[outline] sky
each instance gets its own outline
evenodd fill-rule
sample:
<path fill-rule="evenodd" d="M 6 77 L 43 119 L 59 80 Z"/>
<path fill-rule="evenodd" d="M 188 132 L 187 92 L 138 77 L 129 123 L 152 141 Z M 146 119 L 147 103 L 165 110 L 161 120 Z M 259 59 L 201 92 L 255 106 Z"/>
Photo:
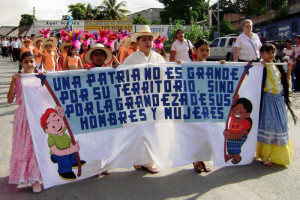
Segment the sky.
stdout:
<path fill-rule="evenodd" d="M 21 14 L 33 14 L 33 7 L 35 7 L 35 15 L 38 20 L 61 20 L 62 16 L 68 14 L 68 5 L 72 4 L 81 3 L 85 3 L 85 4 L 89 3 L 93 6 L 99 6 L 102 2 L 102 0 L 0 0 L 0 26 L 18 26 L 19 22 L 21 18 Z M 150 8 L 163 8 L 164 6 L 156 0 L 127 0 L 127 9 L 133 13 L 142 10 Z"/>

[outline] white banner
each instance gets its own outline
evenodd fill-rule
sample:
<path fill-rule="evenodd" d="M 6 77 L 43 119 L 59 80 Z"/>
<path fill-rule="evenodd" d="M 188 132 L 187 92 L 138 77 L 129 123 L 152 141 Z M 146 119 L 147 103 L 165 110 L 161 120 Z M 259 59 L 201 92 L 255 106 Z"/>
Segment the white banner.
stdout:
<path fill-rule="evenodd" d="M 114 168 L 129 168 L 137 164 L 141 165 L 153 162 L 159 167 L 172 167 L 185 165 L 193 162 L 213 160 L 214 166 L 244 165 L 251 163 L 255 152 L 260 100 L 262 73 L 263 66 L 259 63 L 249 66 L 244 66 L 248 63 L 228 63 L 224 65 L 214 62 L 197 63 L 196 62 L 179 65 L 171 63 L 122 66 L 116 69 L 110 68 L 96 68 L 89 70 L 80 70 L 51 73 L 44 75 L 30 74 L 22 76 L 22 80 L 26 109 L 35 150 L 45 188 L 87 178 Z M 76 168 L 78 161 L 76 156 L 80 156 L 81 164 L 81 176 Z M 73 136 L 78 143 L 70 144 Z"/>

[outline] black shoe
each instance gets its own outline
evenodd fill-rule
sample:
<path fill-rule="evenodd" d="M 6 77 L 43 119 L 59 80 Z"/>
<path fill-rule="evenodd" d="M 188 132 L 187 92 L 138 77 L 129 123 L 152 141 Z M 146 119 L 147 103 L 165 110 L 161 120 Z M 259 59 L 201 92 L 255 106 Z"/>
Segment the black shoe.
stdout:
<path fill-rule="evenodd" d="M 81 161 L 81 167 L 86 165 L 86 161 L 82 160 Z M 77 163 L 71 167 L 73 168 L 71 169 L 77 169 L 78 168 L 78 164 Z"/>
<path fill-rule="evenodd" d="M 63 173 L 59 173 L 59 176 L 64 180 L 71 181 L 76 180 L 76 176 L 73 171 L 69 171 L 71 172 Z"/>

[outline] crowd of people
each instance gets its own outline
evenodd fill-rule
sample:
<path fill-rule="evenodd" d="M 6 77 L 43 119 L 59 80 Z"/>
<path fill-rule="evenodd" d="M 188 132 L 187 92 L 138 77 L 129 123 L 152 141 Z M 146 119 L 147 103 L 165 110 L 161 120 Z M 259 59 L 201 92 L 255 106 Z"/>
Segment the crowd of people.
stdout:
<path fill-rule="evenodd" d="M 2 57 L 10 57 L 14 61 L 20 61 L 19 73 L 13 75 L 10 87 L 7 96 L 8 103 L 12 103 L 15 97 L 19 106 L 16 112 L 14 122 L 12 153 L 10 165 L 10 173 L 9 184 L 26 184 L 31 183 L 35 193 L 43 191 L 40 183 L 41 177 L 34 151 L 23 99 L 22 88 L 20 82 L 21 74 L 40 72 L 52 73 L 56 71 L 86 69 L 97 67 L 116 67 L 123 65 L 149 63 L 162 63 L 167 60 L 163 43 L 165 38 L 156 33 L 151 32 L 149 26 L 145 25 L 139 31 L 129 36 L 127 31 L 112 32 L 104 31 L 97 33 L 91 33 L 77 30 L 73 31 L 62 30 L 53 37 L 49 36 L 51 30 L 40 30 L 41 36 L 37 37 L 33 35 L 29 38 L 14 38 L 13 42 L 9 43 L 6 38 L 2 38 Z M 294 117 L 288 96 L 289 79 L 293 68 L 297 81 L 299 81 L 300 48 L 299 44 L 300 36 L 295 36 L 296 45 L 293 49 L 289 40 L 284 55 L 289 57 L 286 71 L 272 63 L 275 57 L 276 48 L 271 44 L 261 44 L 256 34 L 252 33 L 252 23 L 249 19 L 243 22 L 243 34 L 239 36 L 234 46 L 234 61 L 247 61 L 262 62 L 265 66 L 264 84 L 262 88 L 262 107 L 260 115 L 257 152 L 257 159 L 261 159 L 263 164 L 268 165 L 274 163 L 282 165 L 289 165 L 292 153 L 288 133 L 286 104 Z M 210 46 L 207 40 L 199 38 L 194 44 L 184 38 L 184 31 L 180 29 L 177 32 L 177 40 L 173 43 L 170 54 L 170 62 L 190 62 L 194 61 L 205 62 L 210 54 Z M 138 169 L 142 168 L 152 173 L 158 173 L 159 169 L 152 162 L 142 166 L 137 164 L 133 168 Z M 201 160 L 193 163 L 195 169 L 198 173 L 211 171 Z M 67 144 L 66 152 L 78 152 L 74 145 Z M 54 143 L 48 148 L 56 148 Z M 292 64 L 291 60 L 297 61 Z"/>

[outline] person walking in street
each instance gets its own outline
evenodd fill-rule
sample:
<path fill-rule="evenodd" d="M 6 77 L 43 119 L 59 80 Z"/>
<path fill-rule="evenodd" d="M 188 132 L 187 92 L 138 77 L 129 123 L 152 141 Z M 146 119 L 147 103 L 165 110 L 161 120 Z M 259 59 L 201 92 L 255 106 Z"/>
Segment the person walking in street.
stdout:
<path fill-rule="evenodd" d="M 261 159 L 264 165 L 270 166 L 274 163 L 281 165 L 289 165 L 291 161 L 292 151 L 291 145 L 288 132 L 288 126 L 287 107 L 290 112 L 295 122 L 296 122 L 296 118 L 291 108 L 289 97 L 289 82 L 288 80 L 290 76 L 292 67 L 292 63 L 289 63 L 287 73 L 283 69 L 282 65 L 266 64 L 267 63 L 272 63 L 275 57 L 276 49 L 274 45 L 270 44 L 266 44 L 261 47 L 260 51 L 264 66 L 264 71 L 261 104 L 261 110 L 258 129 L 256 159 Z"/>
<path fill-rule="evenodd" d="M 28 121 L 26 113 L 25 104 L 22 88 L 21 81 L 21 74 L 17 73 L 12 76 L 12 78 L 9 90 L 7 94 L 7 101 L 10 105 L 16 97 L 18 107 L 15 114 L 13 126 L 13 137 L 12 152 L 10 162 L 10 169 L 9 184 L 26 184 L 31 183 L 32 187 L 33 193 L 38 193 L 42 191 L 42 188 L 40 182 L 41 176 L 36 157 L 33 146 L 33 144 Z M 28 51 L 23 54 L 21 58 L 21 65 L 23 69 L 23 74 L 34 73 L 35 65 L 35 58 L 32 52 Z"/>
<path fill-rule="evenodd" d="M 182 29 L 178 29 L 176 33 L 177 37 L 177 38 L 172 45 L 170 53 L 170 62 L 175 62 L 176 60 L 187 61 L 191 61 L 193 60 L 192 56 L 193 52 L 193 46 L 191 42 L 191 41 L 184 38 L 184 32 Z"/>
<path fill-rule="evenodd" d="M 2 40 L 1 44 L 2 50 L 2 54 L 3 58 L 6 57 L 8 57 L 8 42 L 6 37 L 3 37 Z"/>
<path fill-rule="evenodd" d="M 152 63 L 164 63 L 165 61 L 163 57 L 159 54 L 155 52 L 152 51 L 153 46 L 154 44 L 154 40 L 158 37 L 159 33 L 152 33 L 149 26 L 148 25 L 144 25 L 140 28 L 140 32 L 133 33 L 130 38 L 132 42 L 137 42 L 138 47 L 139 45 L 139 50 L 135 52 L 130 55 L 124 60 L 123 65 L 135 64 Z M 152 162 L 145 164 L 141 165 L 137 162 L 134 166 L 135 169 L 144 169 L 151 173 L 158 173 L 159 171 L 157 167 L 155 166 L 154 162 Z M 149 130 L 151 130 L 151 125 L 149 125 Z"/>
<path fill-rule="evenodd" d="M 294 88 L 296 92 L 299 92 L 300 90 L 300 35 L 297 35 L 294 37 L 296 44 L 293 49 L 294 51 L 294 62 L 296 62 L 295 65 L 294 71 L 295 77 L 295 82 L 294 80 L 295 86 Z"/>
<path fill-rule="evenodd" d="M 242 25 L 243 33 L 239 36 L 238 37 L 234 45 L 233 58 L 234 62 L 251 62 L 249 61 L 259 62 L 260 58 L 259 54 L 259 50 L 262 45 L 262 44 L 257 34 L 253 33 L 252 30 L 253 24 L 251 20 L 247 19 L 243 21 Z"/>

